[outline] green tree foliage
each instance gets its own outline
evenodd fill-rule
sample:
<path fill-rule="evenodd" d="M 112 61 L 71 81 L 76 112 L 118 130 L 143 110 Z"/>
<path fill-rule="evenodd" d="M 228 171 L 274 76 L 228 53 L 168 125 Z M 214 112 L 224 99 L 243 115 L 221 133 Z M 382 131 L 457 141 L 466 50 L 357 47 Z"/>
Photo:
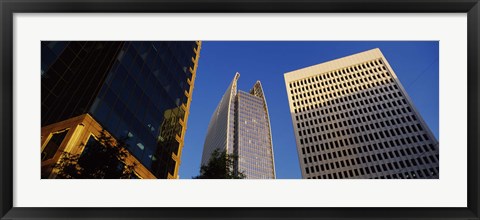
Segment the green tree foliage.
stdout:
<path fill-rule="evenodd" d="M 106 135 L 106 133 L 103 129 L 99 138 L 98 136 L 98 141 L 89 141 L 85 147 L 84 151 L 80 154 L 75 155 L 67 152 L 63 153 L 61 158 L 55 166 L 58 171 L 56 178 L 71 179 L 113 179 L 132 178 L 136 177 L 134 173 L 135 164 L 130 165 L 126 165 L 125 161 L 129 155 L 126 145 L 125 140 L 120 140 L 115 144 L 113 144 L 112 138 Z"/>
<path fill-rule="evenodd" d="M 224 151 L 220 152 L 220 150 L 216 148 L 212 153 L 209 161 L 207 165 L 201 165 L 200 175 L 192 178 L 199 179 L 243 179 L 247 176 L 242 172 L 236 172 L 234 168 L 235 163 L 238 159 L 238 156 L 233 154 L 229 154 Z"/>

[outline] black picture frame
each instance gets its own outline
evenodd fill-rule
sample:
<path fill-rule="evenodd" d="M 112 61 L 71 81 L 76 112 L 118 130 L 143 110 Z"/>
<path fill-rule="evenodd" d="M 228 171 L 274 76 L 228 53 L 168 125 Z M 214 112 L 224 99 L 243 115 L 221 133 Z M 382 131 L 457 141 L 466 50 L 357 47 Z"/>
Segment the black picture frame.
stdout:
<path fill-rule="evenodd" d="M 82 219 L 230 219 L 373 219 L 398 218 L 396 219 L 479 219 L 480 206 L 479 199 L 479 142 L 480 136 L 478 130 L 480 123 L 478 115 L 480 87 L 479 79 L 479 21 L 480 7 L 479 0 L 370 0 L 303 0 L 299 1 L 291 0 L 146 0 L 139 1 L 129 0 L 87 0 L 83 1 L 51 0 L 0 0 L 1 21 L 0 60 L 1 73 L 0 78 L 1 92 L 0 165 L 1 175 L 0 213 L 1 219 L 60 219 L 72 217 Z M 97 13 L 169 13 L 176 12 L 243 13 L 250 12 L 283 13 L 287 12 L 304 13 L 404 13 L 422 12 L 427 13 L 467 13 L 468 27 L 468 165 L 468 207 L 464 208 L 213 208 L 84 208 L 31 208 L 13 207 L 13 118 L 14 112 L 13 105 L 13 13 L 84 13 L 82 12 Z"/>

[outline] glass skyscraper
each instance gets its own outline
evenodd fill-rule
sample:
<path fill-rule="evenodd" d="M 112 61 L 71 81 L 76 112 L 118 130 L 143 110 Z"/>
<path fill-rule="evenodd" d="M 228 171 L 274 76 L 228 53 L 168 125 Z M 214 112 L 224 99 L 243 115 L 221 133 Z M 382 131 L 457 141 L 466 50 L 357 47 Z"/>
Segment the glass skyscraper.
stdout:
<path fill-rule="evenodd" d="M 208 162 L 212 153 L 215 149 L 224 150 L 228 153 L 238 155 L 238 161 L 236 161 L 235 171 L 244 173 L 247 179 L 275 179 L 275 174 L 273 150 L 270 123 L 267 105 L 261 84 L 258 80 L 250 91 L 251 92 L 237 91 L 237 82 L 241 74 L 237 73 L 221 100 L 211 118 L 204 145 L 202 160 L 202 165 L 206 165 Z"/>
<path fill-rule="evenodd" d="M 42 55 L 41 78 L 41 97 L 42 111 L 41 115 L 42 135 L 42 176 L 48 178 L 52 166 L 58 159 L 58 151 L 82 152 L 80 148 L 75 146 L 82 143 L 88 143 L 90 139 L 95 138 L 95 130 L 103 129 L 116 139 L 125 139 L 129 151 L 132 155 L 132 163 L 138 164 L 140 168 L 137 174 L 139 178 L 178 178 L 178 172 L 195 77 L 201 45 L 200 41 L 176 41 L 172 42 L 162 41 L 137 41 L 125 42 L 103 41 L 73 41 L 69 42 L 55 41 L 42 41 L 41 46 Z M 77 128 L 82 127 L 82 132 Z"/>

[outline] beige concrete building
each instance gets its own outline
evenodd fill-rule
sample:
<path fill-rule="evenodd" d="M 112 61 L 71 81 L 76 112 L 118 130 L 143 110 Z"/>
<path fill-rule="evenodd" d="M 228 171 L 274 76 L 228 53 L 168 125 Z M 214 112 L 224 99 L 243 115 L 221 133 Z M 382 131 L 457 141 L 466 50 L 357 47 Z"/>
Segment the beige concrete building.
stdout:
<path fill-rule="evenodd" d="M 353 55 L 290 72 L 284 75 L 302 175 L 305 179 L 372 178 L 388 179 L 405 178 L 418 178 L 422 179 L 439 178 L 439 144 L 427 125 L 422 118 L 381 51 L 377 48 Z"/>

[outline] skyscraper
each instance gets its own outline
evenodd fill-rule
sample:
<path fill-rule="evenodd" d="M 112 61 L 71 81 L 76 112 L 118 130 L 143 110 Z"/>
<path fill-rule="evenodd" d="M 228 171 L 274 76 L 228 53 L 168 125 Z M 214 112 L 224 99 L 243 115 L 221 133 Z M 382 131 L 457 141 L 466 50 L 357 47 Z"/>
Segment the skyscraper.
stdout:
<path fill-rule="evenodd" d="M 54 167 L 63 152 L 79 154 L 94 145 L 102 131 L 116 140 L 126 140 L 127 148 L 131 155 L 128 160 L 131 164 L 136 163 L 135 175 L 139 178 L 177 178 L 183 144 L 201 45 L 199 41 L 186 42 L 148 41 L 121 42 L 117 41 L 71 41 L 42 41 L 41 46 L 41 85 L 42 167 L 42 178 L 55 178 Z"/>
<path fill-rule="evenodd" d="M 222 98 L 211 118 L 204 145 L 202 160 L 202 165 L 206 165 L 208 162 L 212 153 L 215 149 L 224 150 L 228 153 L 238 155 L 238 160 L 235 167 L 235 172 L 243 172 L 248 179 L 274 179 L 275 175 L 273 149 L 270 124 L 267 105 L 260 81 L 257 81 L 249 93 L 237 89 L 237 81 L 241 74 L 237 73 Z"/>
<path fill-rule="evenodd" d="M 384 56 L 378 48 L 291 72 L 284 74 L 300 165 L 303 178 L 311 179 L 352 178 L 439 178 L 439 153 L 438 142 L 419 113 Z"/>

